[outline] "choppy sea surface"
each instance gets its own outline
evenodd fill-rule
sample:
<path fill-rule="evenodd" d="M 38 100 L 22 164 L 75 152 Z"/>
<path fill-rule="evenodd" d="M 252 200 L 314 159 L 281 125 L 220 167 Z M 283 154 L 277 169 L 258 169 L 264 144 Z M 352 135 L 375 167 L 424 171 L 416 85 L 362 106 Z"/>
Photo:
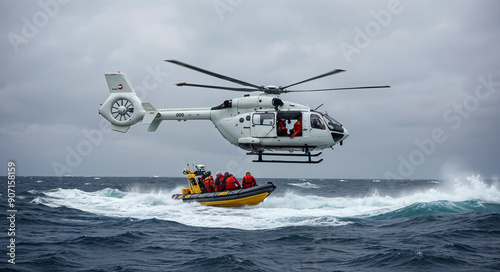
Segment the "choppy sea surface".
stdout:
<path fill-rule="evenodd" d="M 187 184 L 186 178 L 141 177 L 16 177 L 15 264 L 9 263 L 8 208 L 7 177 L 1 177 L 0 203 L 2 211 L 0 245 L 1 250 L 0 271 L 500 271 L 500 189 L 498 181 L 482 179 L 479 175 L 445 180 L 379 180 L 327 179 L 256 179 L 259 184 L 273 182 L 278 189 L 261 204 L 252 207 L 234 208 L 207 207 L 196 203 L 187 204 L 171 199 L 171 195 L 180 192 Z"/>

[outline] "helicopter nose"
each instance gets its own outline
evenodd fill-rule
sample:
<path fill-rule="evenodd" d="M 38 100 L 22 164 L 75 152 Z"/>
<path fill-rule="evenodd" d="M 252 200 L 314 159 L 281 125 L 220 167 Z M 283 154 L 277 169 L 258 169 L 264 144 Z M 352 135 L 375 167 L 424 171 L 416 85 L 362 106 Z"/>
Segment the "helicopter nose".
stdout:
<path fill-rule="evenodd" d="M 341 146 L 342 144 L 343 146 L 343 142 L 349 135 L 349 134 L 348 130 L 344 127 L 342 127 L 343 129 L 343 135 L 341 139 L 339 141 Z"/>
<path fill-rule="evenodd" d="M 342 141 L 346 139 L 349 135 L 349 134 L 348 130 L 344 127 L 343 126 L 344 132 L 344 138 L 343 136 Z"/>

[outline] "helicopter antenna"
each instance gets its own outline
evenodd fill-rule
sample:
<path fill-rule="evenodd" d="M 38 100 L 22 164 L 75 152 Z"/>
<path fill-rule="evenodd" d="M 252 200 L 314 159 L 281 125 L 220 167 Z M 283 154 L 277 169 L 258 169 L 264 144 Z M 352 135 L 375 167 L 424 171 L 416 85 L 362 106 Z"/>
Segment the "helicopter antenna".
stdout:
<path fill-rule="evenodd" d="M 318 110 L 320 107 L 324 105 L 324 103 L 321 104 L 317 107 L 313 110 Z"/>

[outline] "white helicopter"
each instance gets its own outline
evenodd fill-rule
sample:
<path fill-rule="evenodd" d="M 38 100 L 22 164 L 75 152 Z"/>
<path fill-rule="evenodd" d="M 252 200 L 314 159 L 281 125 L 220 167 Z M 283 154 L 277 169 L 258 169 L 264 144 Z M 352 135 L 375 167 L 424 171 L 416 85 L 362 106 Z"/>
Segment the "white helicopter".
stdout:
<path fill-rule="evenodd" d="M 226 100 L 220 104 L 213 107 L 197 108 L 157 109 L 149 103 L 143 103 L 136 94 L 126 74 L 120 73 L 104 74 L 111 94 L 100 108 L 99 113 L 110 122 L 113 130 L 125 133 L 133 125 L 142 120 L 142 124 L 149 125 L 148 132 L 155 131 L 163 120 L 211 120 L 224 138 L 234 145 L 248 151 L 247 155 L 257 155 L 258 159 L 253 162 L 304 163 L 319 163 L 324 159 L 314 160 L 310 157 L 320 156 L 321 152 L 314 154 L 310 151 L 331 148 L 337 144 L 342 145 L 344 140 L 349 136 L 348 131 L 341 124 L 326 113 L 322 113 L 317 110 L 321 105 L 315 109 L 296 103 L 281 100 L 280 94 L 291 92 L 329 91 L 338 90 L 381 88 L 387 88 L 391 86 L 374 86 L 305 90 L 291 90 L 287 88 L 303 83 L 345 71 L 340 69 L 285 86 L 260 86 L 216 73 L 174 60 L 165 60 L 172 63 L 225 80 L 241 85 L 246 87 L 229 87 L 184 83 L 177 84 L 177 86 L 186 86 L 219 89 L 243 92 L 259 92 L 258 96 L 246 94 L 242 97 Z M 307 160 L 264 160 L 262 156 L 296 156 L 307 157 Z M 287 153 L 278 153 L 274 151 L 290 151 Z"/>

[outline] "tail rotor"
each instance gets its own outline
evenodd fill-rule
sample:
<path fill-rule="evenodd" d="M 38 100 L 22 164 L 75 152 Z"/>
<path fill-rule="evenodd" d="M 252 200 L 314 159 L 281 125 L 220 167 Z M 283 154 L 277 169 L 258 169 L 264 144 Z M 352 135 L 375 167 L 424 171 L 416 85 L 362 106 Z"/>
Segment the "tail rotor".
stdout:
<path fill-rule="evenodd" d="M 99 113 L 112 124 L 111 129 L 117 131 L 124 133 L 128 131 L 129 127 L 142 120 L 145 114 L 145 110 L 140 99 L 137 96 L 125 73 L 117 73 L 115 74 L 105 74 L 106 79 L 110 93 L 110 95 L 100 108 Z"/>
<path fill-rule="evenodd" d="M 132 116 L 134 112 L 134 108 L 133 103 L 128 100 L 124 98 L 117 100 L 112 106 L 111 110 L 111 114 L 116 121 L 125 121 L 129 120 Z"/>

